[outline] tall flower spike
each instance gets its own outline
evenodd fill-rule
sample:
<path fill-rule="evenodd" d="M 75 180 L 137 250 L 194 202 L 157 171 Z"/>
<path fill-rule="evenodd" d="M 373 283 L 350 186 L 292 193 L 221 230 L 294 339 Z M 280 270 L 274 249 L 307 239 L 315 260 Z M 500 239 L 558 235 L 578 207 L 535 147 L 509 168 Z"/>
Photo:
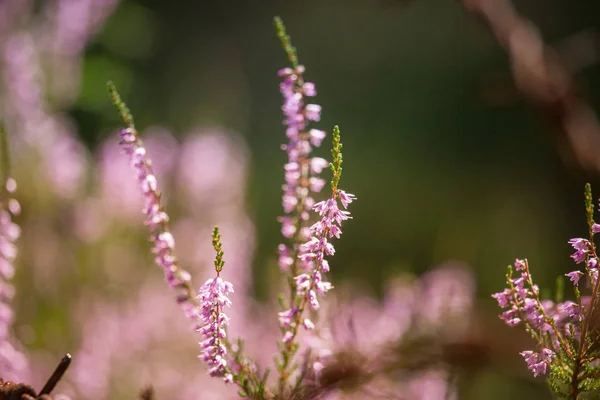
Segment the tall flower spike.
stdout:
<path fill-rule="evenodd" d="M 281 19 L 276 16 L 274 23 L 281 44 L 288 57 L 291 67 L 281 69 L 278 74 L 283 80 L 280 85 L 280 91 L 283 97 L 282 109 L 288 142 L 280 147 L 287 153 L 287 162 L 284 167 L 284 179 L 282 202 L 284 214 L 278 220 L 282 224 L 281 231 L 286 241 L 278 246 L 280 270 L 288 273 L 289 291 L 289 299 L 282 301 L 282 309 L 290 308 L 278 315 L 284 343 L 289 345 L 280 348 L 281 352 L 278 368 L 280 372 L 280 392 L 289 375 L 295 346 L 293 342 L 295 335 L 290 329 L 300 310 L 296 301 L 299 280 L 295 278 L 304 267 L 310 266 L 299 257 L 302 244 L 310 238 L 309 220 L 310 212 L 315 204 L 311 194 L 320 192 L 327 182 L 318 176 L 329 163 L 322 158 L 310 156 L 314 147 L 319 147 L 326 134 L 323 130 L 309 129 L 309 122 L 320 120 L 321 106 L 316 104 L 307 104 L 306 99 L 317 94 L 314 83 L 304 81 L 305 66 L 299 65 L 296 51 Z M 306 327 L 311 327 L 313 322 L 307 321 Z"/>
<path fill-rule="evenodd" d="M 314 104 L 306 104 L 306 98 L 316 96 L 316 86 L 310 82 L 305 82 L 303 76 L 305 69 L 302 65 L 298 65 L 296 50 L 292 45 L 281 19 L 275 18 L 277 33 L 293 67 L 279 70 L 279 75 L 284 79 L 279 88 L 285 101 L 282 107 L 288 142 L 281 147 L 287 152 L 288 160 L 284 167 L 285 173 L 285 183 L 283 187 L 282 203 L 285 216 L 278 218 L 282 225 L 281 233 L 289 242 L 279 246 L 280 258 L 279 266 L 284 271 L 290 271 L 292 276 L 297 274 L 300 264 L 296 258 L 299 251 L 299 245 L 308 238 L 308 213 L 314 205 L 314 201 L 310 194 L 320 192 L 326 181 L 318 176 L 328 164 L 327 160 L 317 157 L 311 157 L 313 147 L 319 147 L 325 135 L 325 131 L 314 129 L 308 129 L 309 121 L 320 121 L 321 106 Z M 290 281 L 292 294 L 295 290 L 294 283 Z"/>
<path fill-rule="evenodd" d="M 146 216 L 146 224 L 149 228 L 151 235 L 150 239 L 153 244 L 153 250 L 156 264 L 163 270 L 166 283 L 177 292 L 177 300 L 187 317 L 193 322 L 194 326 L 198 329 L 199 317 L 199 308 L 190 285 L 191 278 L 189 273 L 180 267 L 174 251 L 175 243 L 174 237 L 169 230 L 168 223 L 169 219 L 161 203 L 161 197 L 157 180 L 152 168 L 152 163 L 147 155 L 143 143 L 139 137 L 131 113 L 121 98 L 112 82 L 108 83 L 108 88 L 114 104 L 121 114 L 124 122 L 129 126 L 119 132 L 120 142 L 124 153 L 130 157 L 132 167 L 145 200 L 145 206 L 143 211 Z"/>
<path fill-rule="evenodd" d="M 233 293 L 233 287 L 231 283 L 222 279 L 220 273 L 224 265 L 222 247 L 218 227 L 215 227 L 212 236 L 212 241 L 216 254 L 214 264 L 217 275 L 215 278 L 207 280 L 200 289 L 199 295 L 202 321 L 204 325 L 198 329 L 203 336 L 205 340 L 200 344 L 203 351 L 201 357 L 209 366 L 209 375 L 221 377 L 227 383 L 233 382 L 233 376 L 226 359 L 227 351 L 224 341 L 227 337 L 226 330 L 229 320 L 223 309 L 231 305 L 231 302 L 227 295 Z"/>
<path fill-rule="evenodd" d="M 14 243 L 20 235 L 20 228 L 12 221 L 12 217 L 20 213 L 20 206 L 17 200 L 12 197 L 16 189 L 16 181 L 10 177 L 9 168 L 8 150 L 5 131 L 2 127 L 0 131 L 2 166 L 2 188 L 0 188 L 0 371 L 5 380 L 20 380 L 27 367 L 27 361 L 24 355 L 17 350 L 10 342 L 10 334 L 14 317 L 11 304 L 15 289 L 9 282 L 14 274 L 14 261 L 17 254 L 17 248 Z"/>

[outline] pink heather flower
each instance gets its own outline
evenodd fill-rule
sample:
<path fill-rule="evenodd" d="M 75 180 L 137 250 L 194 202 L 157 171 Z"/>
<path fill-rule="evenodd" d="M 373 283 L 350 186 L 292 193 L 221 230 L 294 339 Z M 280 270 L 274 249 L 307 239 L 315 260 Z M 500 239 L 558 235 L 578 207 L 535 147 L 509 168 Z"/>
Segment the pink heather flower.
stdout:
<path fill-rule="evenodd" d="M 341 190 L 339 192 L 340 200 L 344 208 L 347 209 L 348 205 L 353 202 L 356 198 L 357 197 L 352 194 L 347 194 L 345 191 Z"/>
<path fill-rule="evenodd" d="M 306 117 L 307 120 L 316 121 L 320 121 L 321 107 L 320 105 L 312 104 L 308 104 L 305 109 L 305 113 Z"/>
<path fill-rule="evenodd" d="M 584 318 L 583 307 L 589 307 L 589 300 L 582 296 L 580 304 L 570 301 L 559 303 L 539 299 L 539 289 L 533 282 L 526 260 L 520 260 L 517 276 L 509 276 L 507 282 L 509 287 L 503 291 L 492 295 L 504 310 L 500 317 L 508 326 L 513 327 L 522 323 L 537 341 L 542 351 L 538 353 L 528 350 L 520 353 L 525 359 L 527 366 L 535 376 L 546 374 L 548 368 L 556 352 L 563 351 L 569 353 L 576 351 L 573 347 L 580 340 L 581 332 L 581 322 Z M 585 273 L 581 271 L 573 271 L 566 274 L 574 285 L 578 285 L 580 279 Z M 573 239 L 572 244 L 583 250 L 588 245 L 584 239 Z M 592 281 L 597 280 L 598 269 L 586 269 Z"/>
<path fill-rule="evenodd" d="M 533 372 L 535 377 L 539 375 L 545 375 L 547 371 L 547 367 L 552 360 L 555 354 L 552 350 L 545 348 L 539 353 L 536 353 L 532 351 L 524 351 L 520 353 L 524 358 L 528 368 Z"/>
<path fill-rule="evenodd" d="M 570 256 L 578 264 L 584 261 L 588 252 L 590 248 L 590 244 L 588 240 L 581 238 L 574 238 L 569 240 L 569 244 L 577 251 Z"/>
<path fill-rule="evenodd" d="M 572 301 L 567 301 L 557 305 L 557 314 L 562 314 L 564 316 L 576 321 L 581 321 L 583 318 L 583 312 L 581 307 L 577 304 Z"/>
<path fill-rule="evenodd" d="M 580 279 L 583 275 L 583 272 L 579 271 L 573 271 L 564 275 L 568 277 L 569 277 L 571 281 L 574 285 L 578 285 Z"/>
<path fill-rule="evenodd" d="M 583 250 L 588 248 L 589 242 L 587 239 L 579 238 L 572 238 L 574 239 L 570 239 L 568 243 L 572 245 L 576 250 Z"/>
<path fill-rule="evenodd" d="M 593 234 L 600 233 L 600 224 L 594 223 L 593 222 L 592 228 L 592 232 Z"/>
<path fill-rule="evenodd" d="M 306 318 L 303 320 L 303 324 L 304 328 L 308 331 L 311 331 L 315 329 L 315 325 L 314 324 L 310 319 Z"/>
<path fill-rule="evenodd" d="M 292 217 L 286 216 L 284 217 L 280 217 L 279 220 L 282 224 L 281 232 L 284 237 L 288 238 L 292 238 L 296 232 L 297 230 L 294 219 Z"/>
<path fill-rule="evenodd" d="M 320 174 L 325 167 L 326 169 L 329 165 L 329 162 L 326 160 L 322 158 L 318 157 L 313 157 L 310 162 L 311 168 L 312 173 L 316 174 Z"/>
<path fill-rule="evenodd" d="M 232 374 L 227 369 L 228 364 L 226 358 L 227 350 L 222 341 L 226 338 L 226 326 L 228 325 L 229 319 L 223 310 L 225 306 L 229 307 L 231 302 L 227 295 L 233 293 L 233 285 L 217 276 L 213 279 L 207 280 L 201 288 L 198 297 L 200 300 L 200 316 L 204 325 L 198 328 L 198 330 L 206 340 L 200 343 L 203 352 L 200 357 L 210 366 L 209 375 L 222 377 L 226 383 L 231 383 L 233 380 Z"/>
<path fill-rule="evenodd" d="M 293 339 L 294 335 L 291 331 L 286 331 L 286 332 L 283 337 L 282 340 L 283 343 L 288 343 Z"/>
<path fill-rule="evenodd" d="M 36 149 L 42 169 L 41 173 L 48 180 L 48 187 L 61 197 L 72 198 L 81 187 L 85 174 L 87 153 L 81 142 L 77 140 L 71 121 L 51 112 L 52 107 L 47 104 L 45 89 L 47 85 L 44 79 L 41 56 L 34 35 L 22 33 L 7 38 L 2 50 L 3 62 L 2 74 L 5 86 L 4 102 L 6 106 L 6 121 L 11 131 L 19 132 L 19 138 Z"/>
<path fill-rule="evenodd" d="M 503 308 L 507 307 L 511 300 L 511 296 L 512 292 L 508 289 L 506 289 L 502 292 L 496 293 L 491 295 L 491 298 L 492 297 L 498 301 L 498 305 L 502 308 Z"/>
<path fill-rule="evenodd" d="M 516 259 L 514 265 L 516 271 L 523 271 L 525 268 L 525 261 L 520 259 Z"/>
<path fill-rule="evenodd" d="M 286 246 L 282 244 L 281 243 L 278 247 L 279 253 L 279 259 L 278 263 L 280 268 L 284 271 L 288 271 L 294 261 L 290 256 L 290 249 Z"/>
<path fill-rule="evenodd" d="M 310 230 L 312 235 L 308 241 L 300 247 L 301 253 L 299 257 L 307 273 L 302 273 L 294 278 L 297 294 L 303 296 L 307 304 L 316 312 L 320 307 L 317 295 L 323 295 L 334 287 L 330 282 L 323 281 L 322 272 L 329 272 L 329 265 L 325 257 L 334 254 L 335 250 L 329 239 L 333 237 L 340 237 L 342 221 L 352 218 L 348 212 L 339 210 L 337 201 L 334 197 L 316 204 L 313 208 L 323 218 L 311 226 Z M 346 205 L 356 199 L 354 195 L 343 192 Z M 314 324 L 309 320 L 305 320 L 302 325 L 308 330 L 314 329 Z M 290 321 L 286 321 L 285 327 L 282 323 L 282 328 L 287 329 L 292 325 Z M 340 194 L 341 201 L 341 191 L 336 191 L 333 196 Z M 286 315 L 292 311 L 288 310 L 282 314 Z"/>
<path fill-rule="evenodd" d="M 326 132 L 322 130 L 312 129 L 309 132 L 310 139 L 309 139 L 311 144 L 316 147 L 320 147 L 321 144 L 326 135 Z"/>
<path fill-rule="evenodd" d="M 284 328 L 289 328 L 292 324 L 294 319 L 298 312 L 298 309 L 295 307 L 279 313 L 278 312 L 280 326 Z"/>

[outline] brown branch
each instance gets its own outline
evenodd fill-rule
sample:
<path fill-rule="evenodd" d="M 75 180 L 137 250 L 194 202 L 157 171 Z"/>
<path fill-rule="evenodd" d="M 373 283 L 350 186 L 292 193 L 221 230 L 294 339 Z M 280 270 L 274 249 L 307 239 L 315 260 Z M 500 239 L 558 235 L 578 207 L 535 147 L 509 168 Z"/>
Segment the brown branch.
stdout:
<path fill-rule="evenodd" d="M 561 144 L 558 150 L 563 150 L 563 144 L 568 144 L 572 154 L 583 168 L 600 172 L 600 124 L 592 108 L 578 94 L 568 65 L 554 48 L 544 43 L 539 30 L 532 22 L 521 16 L 508 0 L 460 0 L 467 10 L 482 17 L 486 22 L 499 44 L 505 48 L 510 58 L 513 76 L 516 86 L 529 101 L 540 108 L 553 124 L 559 127 Z M 568 154 L 562 153 L 563 158 Z"/>

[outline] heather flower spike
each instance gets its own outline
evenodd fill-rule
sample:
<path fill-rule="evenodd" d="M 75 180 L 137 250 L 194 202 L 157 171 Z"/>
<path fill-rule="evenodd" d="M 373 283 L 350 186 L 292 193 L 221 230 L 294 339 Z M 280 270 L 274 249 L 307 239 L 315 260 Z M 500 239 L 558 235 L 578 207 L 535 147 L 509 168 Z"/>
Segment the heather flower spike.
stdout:
<path fill-rule="evenodd" d="M 198 297 L 200 299 L 201 317 L 204 325 L 198 329 L 204 338 L 204 341 L 200 343 L 203 351 L 201 358 L 209 365 L 209 374 L 212 376 L 222 377 L 226 383 L 233 383 L 233 374 L 227 360 L 227 353 L 226 340 L 227 336 L 226 329 L 229 319 L 225 313 L 224 308 L 230 306 L 231 302 L 227 295 L 233 293 L 233 287 L 231 283 L 223 280 L 220 276 L 224 264 L 222 247 L 218 227 L 215 227 L 212 236 L 212 241 L 216 254 L 214 264 L 217 275 L 215 278 L 207 280 L 201 288 Z"/>
<path fill-rule="evenodd" d="M 568 241 L 574 251 L 571 257 L 580 268 L 566 274 L 573 286 L 573 300 L 562 301 L 562 290 L 559 284 L 556 302 L 541 299 L 538 286 L 534 284 L 527 260 L 516 259 L 514 268 L 508 267 L 507 280 L 508 287 L 503 291 L 492 295 L 504 311 L 499 317 L 512 327 L 522 325 L 531 335 L 537 344 L 535 349 L 520 352 L 527 366 L 535 376 L 547 375 L 551 387 L 556 394 L 563 398 L 577 400 L 581 394 L 588 393 L 600 389 L 600 381 L 596 378 L 600 372 L 600 348 L 596 345 L 600 339 L 600 331 L 597 326 L 599 290 L 598 269 L 598 257 L 594 240 L 594 235 L 599 232 L 598 225 L 594 220 L 594 204 L 590 184 L 585 186 L 585 207 L 588 226 L 588 238 L 573 238 Z M 580 287 L 585 288 L 580 281 L 584 276 L 591 290 L 591 295 L 581 295 Z"/>
<path fill-rule="evenodd" d="M 282 108 L 288 141 L 282 148 L 287 153 L 288 159 L 284 167 L 284 179 L 282 203 L 284 214 L 279 220 L 282 224 L 282 234 L 287 242 L 279 245 L 279 267 L 288 275 L 289 289 L 289 300 L 281 295 L 280 300 L 283 310 L 278 314 L 282 338 L 279 357 L 276 361 L 279 377 L 279 392 L 284 392 L 297 366 L 293 360 L 299 348 L 297 337 L 300 326 L 309 331 L 315 330 L 315 324 L 307 314 L 307 309 L 317 311 L 320 307 L 318 298 L 334 287 L 323 279 L 323 274 L 330 270 L 326 257 L 334 254 L 334 248 L 329 241 L 332 237 L 340 238 L 342 221 L 351 217 L 348 212 L 338 210 L 338 197 L 345 209 L 356 197 L 337 189 L 341 173 L 342 156 L 339 128 L 335 126 L 333 136 L 332 164 L 321 158 L 312 156 L 313 147 L 319 147 L 326 134 L 322 130 L 309 128 L 309 123 L 320 121 L 321 105 L 307 103 L 307 99 L 317 94 L 315 84 L 304 80 L 305 67 L 299 64 L 296 51 L 281 19 L 276 16 L 274 23 L 278 36 L 292 66 L 284 68 L 277 73 L 284 79 L 279 88 L 284 100 Z M 330 200 L 315 203 L 313 195 L 320 192 L 325 185 L 325 180 L 318 176 L 328 164 L 333 172 L 332 193 Z M 316 211 L 321 220 L 311 225 L 311 211 Z"/>
<path fill-rule="evenodd" d="M 0 192 L 0 366 L 1 378 L 8 380 L 18 380 L 27 368 L 27 361 L 24 355 L 13 346 L 11 335 L 12 325 L 14 318 L 12 307 L 12 302 L 15 290 L 10 281 L 14 275 L 14 263 L 17 253 L 17 248 L 14 243 L 20 236 L 20 228 L 12 220 L 13 216 L 20 214 L 20 205 L 13 195 L 16 189 L 16 181 L 11 177 L 9 153 L 6 133 L 3 126 L 0 129 L 1 183 Z"/>

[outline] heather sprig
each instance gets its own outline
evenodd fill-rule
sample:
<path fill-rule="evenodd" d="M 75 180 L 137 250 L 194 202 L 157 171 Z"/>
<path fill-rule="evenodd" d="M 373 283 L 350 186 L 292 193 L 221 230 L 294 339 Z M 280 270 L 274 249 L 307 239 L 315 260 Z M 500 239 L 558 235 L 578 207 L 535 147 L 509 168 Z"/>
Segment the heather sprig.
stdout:
<path fill-rule="evenodd" d="M 498 301 L 499 306 L 505 310 L 500 317 L 508 326 L 523 325 L 537 343 L 537 350 L 525 350 L 520 353 L 524 358 L 527 366 L 535 376 L 548 374 L 550 385 L 556 394 L 564 398 L 575 400 L 584 393 L 600 389 L 600 348 L 596 345 L 600 339 L 600 326 L 597 321 L 600 315 L 599 300 L 598 257 L 594 240 L 594 235 L 600 232 L 600 225 L 594 221 L 594 209 L 591 188 L 587 183 L 585 190 L 585 206 L 589 237 L 569 239 L 569 243 L 575 250 L 571 257 L 577 264 L 583 264 L 583 270 L 575 270 L 566 274 L 573 286 L 574 300 L 558 301 L 542 300 L 539 295 L 539 287 L 533 283 L 527 260 L 516 260 L 513 268 L 509 267 L 507 277 L 508 288 L 491 296 Z M 585 276 L 591 288 L 591 295 L 582 295 L 580 289 L 580 279 Z"/>
<path fill-rule="evenodd" d="M 233 286 L 230 282 L 223 280 L 220 276 L 225 261 L 222 260 L 223 254 L 218 227 L 215 227 L 212 236 L 212 241 L 216 254 L 214 264 L 217 275 L 214 279 L 209 279 L 201 286 L 199 296 L 200 302 L 201 312 L 200 316 L 204 325 L 197 329 L 205 339 L 200 345 L 203 351 L 202 358 L 210 367 L 209 372 L 210 376 L 220 376 L 227 383 L 233 382 L 233 375 L 231 369 L 227 361 L 227 349 L 225 344 L 227 336 L 226 327 L 229 323 L 229 319 L 223 309 L 232 305 L 228 295 L 234 292 Z"/>

